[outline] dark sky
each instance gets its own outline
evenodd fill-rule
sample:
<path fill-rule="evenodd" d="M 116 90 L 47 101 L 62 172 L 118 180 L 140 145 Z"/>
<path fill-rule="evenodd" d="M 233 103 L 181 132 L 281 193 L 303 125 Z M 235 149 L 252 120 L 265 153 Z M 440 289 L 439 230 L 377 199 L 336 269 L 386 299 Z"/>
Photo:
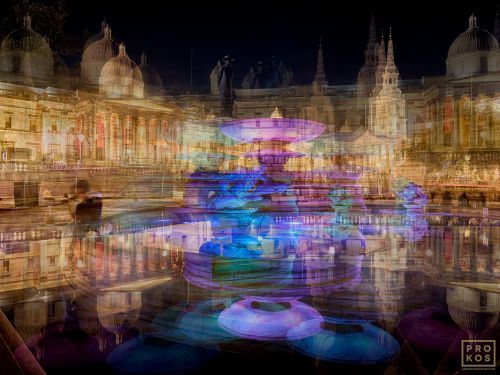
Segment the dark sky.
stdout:
<path fill-rule="evenodd" d="M 125 43 L 129 55 L 137 61 L 142 50 L 148 55 L 148 62 L 158 70 L 166 85 L 188 85 L 190 78 L 190 44 L 193 49 L 193 82 L 195 86 L 208 86 L 208 74 L 218 59 L 228 53 L 235 58 L 235 78 L 237 87 L 252 63 L 275 54 L 282 59 L 286 67 L 291 68 L 298 83 L 310 83 L 314 77 L 318 40 L 322 35 L 326 70 L 330 84 L 349 84 L 354 82 L 358 71 L 363 62 L 371 11 L 375 11 L 378 29 L 392 27 L 396 61 L 403 79 L 418 78 L 424 75 L 444 74 L 447 50 L 455 37 L 467 28 L 469 13 L 476 12 L 479 27 L 492 31 L 495 12 L 495 0 L 475 0 L 464 6 L 455 1 L 377 1 L 365 2 L 353 0 L 341 2 L 331 0 L 322 2 L 311 1 L 293 2 L 249 1 L 241 2 L 212 1 L 202 4 L 186 1 L 156 1 L 146 0 L 130 2 L 112 1 L 81 0 L 68 2 L 67 31 L 76 34 L 87 28 L 93 34 L 99 30 L 101 19 L 106 18 L 117 37 Z"/>

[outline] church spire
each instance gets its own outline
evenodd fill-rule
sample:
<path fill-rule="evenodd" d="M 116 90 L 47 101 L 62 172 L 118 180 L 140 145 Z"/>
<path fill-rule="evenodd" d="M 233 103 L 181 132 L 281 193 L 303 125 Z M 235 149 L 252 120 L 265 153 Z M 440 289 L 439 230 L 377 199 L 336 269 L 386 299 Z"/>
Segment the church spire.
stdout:
<path fill-rule="evenodd" d="M 375 16 L 373 10 L 371 14 L 370 26 L 369 39 L 369 43 L 376 43 L 377 36 L 376 35 L 376 31 Z"/>
<path fill-rule="evenodd" d="M 323 86 L 328 85 L 328 84 L 326 76 L 324 69 L 324 63 L 322 47 L 321 38 L 320 39 L 319 47 L 318 51 L 317 66 L 316 74 L 314 80 L 318 85 Z"/>
<path fill-rule="evenodd" d="M 384 65 L 385 67 L 386 61 L 385 42 L 384 34 L 383 33 L 383 29 L 381 35 L 381 40 L 378 46 L 378 65 Z"/>
<path fill-rule="evenodd" d="M 395 65 L 394 60 L 393 41 L 392 40 L 392 31 L 390 27 L 389 36 L 388 46 L 387 53 L 386 66 L 393 66 Z"/>
<path fill-rule="evenodd" d="M 378 45 L 377 50 L 377 64 L 375 76 L 375 86 L 372 92 L 372 95 L 377 95 L 380 90 L 381 90 L 383 82 L 383 76 L 385 71 L 386 65 L 385 39 L 384 38 L 383 30 L 382 29 L 381 40 Z"/>
<path fill-rule="evenodd" d="M 389 87 L 393 88 L 398 87 L 399 73 L 396 65 L 394 59 L 394 51 L 392 37 L 392 31 L 390 28 L 389 37 L 387 51 L 387 57 L 385 69 L 383 76 L 383 87 Z"/>
<path fill-rule="evenodd" d="M 358 97 L 367 97 L 372 89 L 376 82 L 376 75 L 379 58 L 378 55 L 379 45 L 377 41 L 377 36 L 374 11 L 371 14 L 368 42 L 365 49 L 365 61 L 358 73 L 357 84 L 357 93 Z"/>

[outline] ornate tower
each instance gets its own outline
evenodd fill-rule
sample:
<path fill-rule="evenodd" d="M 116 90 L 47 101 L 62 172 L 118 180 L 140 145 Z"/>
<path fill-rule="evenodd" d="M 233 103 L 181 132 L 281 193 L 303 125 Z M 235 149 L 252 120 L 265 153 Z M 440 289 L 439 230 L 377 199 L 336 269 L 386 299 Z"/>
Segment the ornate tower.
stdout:
<path fill-rule="evenodd" d="M 324 89 L 324 87 L 328 85 L 328 83 L 324 69 L 323 51 L 322 50 L 321 37 L 318 51 L 317 66 L 316 74 L 313 83 L 313 92 L 316 93 L 322 93 Z"/>
<path fill-rule="evenodd" d="M 382 87 L 384 89 L 388 89 L 393 90 L 398 89 L 399 72 L 395 64 L 394 58 L 394 54 L 392 36 L 390 31 L 389 37 L 386 63 L 384 71 L 382 78 L 383 82 Z"/>
<path fill-rule="evenodd" d="M 378 52 L 379 46 L 377 42 L 375 19 L 374 14 L 372 13 L 370 25 L 369 38 L 367 46 L 365 50 L 365 63 L 358 73 L 357 84 L 357 93 L 358 97 L 368 97 L 375 83 L 375 76 L 378 64 L 378 58 L 379 60 Z"/>
<path fill-rule="evenodd" d="M 381 77 L 377 76 L 382 81 L 378 92 L 374 91 L 370 100 L 370 129 L 374 134 L 388 139 L 391 144 L 398 143 L 406 138 L 406 127 L 405 110 L 406 112 L 405 100 L 399 87 L 399 73 L 394 60 L 394 53 L 392 37 L 390 32 L 389 37 L 386 61 L 385 67 Z"/>
<path fill-rule="evenodd" d="M 371 93 L 372 96 L 377 95 L 380 90 L 381 90 L 383 82 L 383 77 L 387 61 L 386 62 L 385 42 L 383 33 L 382 32 L 381 40 L 377 48 L 377 56 L 378 54 L 377 62 L 377 66 L 375 74 L 375 85 Z"/>

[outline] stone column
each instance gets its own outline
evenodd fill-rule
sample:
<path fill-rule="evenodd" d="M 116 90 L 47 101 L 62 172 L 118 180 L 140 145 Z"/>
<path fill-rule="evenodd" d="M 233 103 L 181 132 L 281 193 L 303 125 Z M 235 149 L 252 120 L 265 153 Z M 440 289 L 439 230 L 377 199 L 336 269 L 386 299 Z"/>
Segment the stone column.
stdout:
<path fill-rule="evenodd" d="M 65 164 L 67 161 L 67 140 L 68 120 L 68 115 L 67 113 L 62 116 L 61 121 L 61 129 L 60 134 L 61 140 L 60 144 L 62 160 Z"/>
<path fill-rule="evenodd" d="M 103 254 L 102 252 L 103 260 L 103 281 L 106 285 L 109 281 L 109 268 L 110 258 L 112 255 L 112 251 L 110 243 L 110 235 L 106 235 L 102 237 L 103 247 Z"/>
<path fill-rule="evenodd" d="M 106 111 L 104 111 L 103 114 L 104 138 L 103 160 L 106 162 L 109 160 L 109 145 L 110 141 L 109 134 L 110 136 L 109 125 L 110 124 L 109 117 L 109 113 Z"/>
<path fill-rule="evenodd" d="M 127 133 L 128 121 L 127 116 L 122 114 L 120 117 L 120 124 L 119 124 L 121 131 L 121 140 L 120 157 L 122 160 L 126 160 L 127 156 Z"/>
<path fill-rule="evenodd" d="M 454 227 L 455 230 L 456 228 L 456 232 L 454 233 L 452 241 L 453 241 L 453 271 L 456 272 L 461 272 L 459 255 L 460 255 L 459 251 L 462 240 L 461 240 L 463 235 L 462 231 L 458 229 L 464 229 L 464 227 Z"/>
<path fill-rule="evenodd" d="M 97 124 L 98 118 L 97 114 L 95 114 L 92 119 L 91 126 L 92 127 L 89 132 L 90 134 L 90 138 L 88 141 L 88 143 L 90 147 L 90 154 L 89 156 L 93 162 L 94 161 L 97 160 Z"/>
<path fill-rule="evenodd" d="M 147 246 L 143 244 L 143 248 L 142 249 L 143 253 L 142 258 L 143 256 L 143 272 L 146 273 L 149 271 L 149 250 Z"/>
<path fill-rule="evenodd" d="M 42 122 L 41 143 L 41 151 L 42 155 L 46 155 L 48 152 L 50 140 L 49 128 L 50 126 L 50 118 L 48 112 L 43 112 L 42 117 Z"/>
<path fill-rule="evenodd" d="M 132 128 L 131 126 L 132 136 L 132 144 L 131 148 L 132 150 L 131 159 L 135 162 L 133 163 L 137 163 L 139 155 L 138 134 L 138 129 L 139 123 L 138 125 L 139 120 L 137 116 L 133 116 L 132 118 L 131 116 L 131 120 Z"/>
<path fill-rule="evenodd" d="M 131 245 L 132 243 L 131 256 L 130 275 L 133 277 L 137 275 L 137 240 L 136 236 L 140 235 L 137 233 L 133 233 L 129 236 L 131 236 Z"/>
<path fill-rule="evenodd" d="M 460 123 L 459 112 L 459 99 L 454 97 L 453 98 L 453 120 L 454 118 L 453 125 L 453 135 L 452 144 L 454 149 L 458 148 L 460 144 L 459 137 L 459 127 Z"/>
<path fill-rule="evenodd" d="M 155 251 L 155 257 L 156 255 L 155 264 L 155 271 L 160 271 L 161 269 L 161 255 L 162 249 L 156 248 Z"/>
<path fill-rule="evenodd" d="M 470 271 L 475 272 L 477 271 L 476 256 L 478 248 L 478 228 L 477 226 L 473 226 L 472 228 L 471 226 L 470 247 L 470 255 L 469 253 L 470 261 Z"/>
<path fill-rule="evenodd" d="M 478 142 L 477 141 L 478 136 L 475 105 L 475 100 L 471 95 L 470 102 L 470 122 L 469 126 L 470 134 L 470 148 L 475 147 L 477 147 Z"/>
<path fill-rule="evenodd" d="M 112 111 L 109 115 L 108 126 L 109 124 L 109 136 L 108 157 L 110 161 L 114 161 L 115 155 L 114 145 L 115 141 L 115 120 L 113 116 L 113 115 Z"/>

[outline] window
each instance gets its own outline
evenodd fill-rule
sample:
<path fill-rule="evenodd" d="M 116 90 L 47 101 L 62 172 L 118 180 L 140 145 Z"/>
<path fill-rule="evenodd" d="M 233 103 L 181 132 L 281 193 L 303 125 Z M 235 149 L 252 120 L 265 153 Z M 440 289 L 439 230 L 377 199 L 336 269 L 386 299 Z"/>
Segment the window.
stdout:
<path fill-rule="evenodd" d="M 28 257 L 28 270 L 33 270 L 34 268 L 34 257 Z"/>
<path fill-rule="evenodd" d="M 36 132 L 37 130 L 36 117 L 32 116 L 29 117 L 30 127 L 30 131 L 32 132 Z"/>
<path fill-rule="evenodd" d="M 50 267 L 54 267 L 56 263 L 56 257 L 54 256 L 49 256 L 48 259 L 49 265 Z"/>
<path fill-rule="evenodd" d="M 58 130 L 57 121 L 53 120 L 55 121 L 52 121 L 51 126 L 51 131 L 53 132 L 57 132 Z"/>
<path fill-rule="evenodd" d="M 9 273 L 10 269 L 10 264 L 9 260 L 3 260 L 2 263 L 2 272 L 3 274 L 8 273 Z"/>
<path fill-rule="evenodd" d="M 12 127 L 12 114 L 5 114 L 5 120 L 4 125 L 5 129 L 11 129 Z"/>

